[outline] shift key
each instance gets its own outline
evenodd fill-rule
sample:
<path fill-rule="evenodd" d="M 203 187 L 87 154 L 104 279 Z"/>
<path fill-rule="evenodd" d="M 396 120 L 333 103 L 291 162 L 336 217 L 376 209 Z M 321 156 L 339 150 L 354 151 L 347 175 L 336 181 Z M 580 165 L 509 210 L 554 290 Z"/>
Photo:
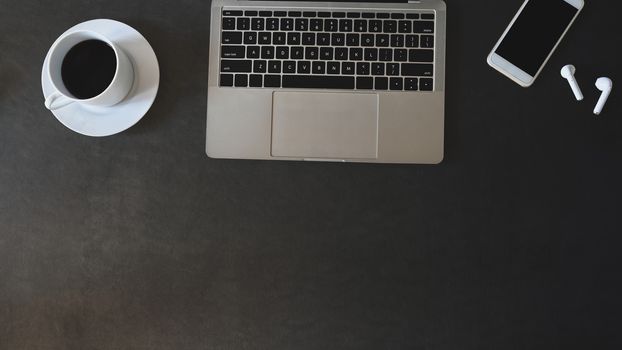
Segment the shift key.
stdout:
<path fill-rule="evenodd" d="M 419 64 L 403 63 L 401 66 L 401 75 L 406 76 L 427 76 L 425 77 L 433 76 L 433 64 Z"/>
<path fill-rule="evenodd" d="M 251 72 L 251 65 L 252 61 L 248 60 L 230 60 L 222 59 L 221 62 L 221 72 Z"/>

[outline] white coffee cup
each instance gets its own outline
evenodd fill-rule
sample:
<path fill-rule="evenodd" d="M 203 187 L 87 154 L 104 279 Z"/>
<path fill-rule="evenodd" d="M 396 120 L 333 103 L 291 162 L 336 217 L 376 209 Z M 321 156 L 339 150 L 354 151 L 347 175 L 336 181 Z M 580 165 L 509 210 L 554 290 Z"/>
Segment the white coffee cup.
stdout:
<path fill-rule="evenodd" d="M 65 34 L 57 40 L 51 48 L 48 63 L 48 72 L 50 81 L 56 91 L 46 98 L 45 105 L 49 110 L 55 110 L 66 106 L 73 103 L 78 103 L 93 106 L 109 107 L 119 103 L 129 94 L 134 82 L 134 70 L 131 61 L 122 49 L 112 41 L 100 34 L 92 31 L 84 30 L 76 30 Z M 105 90 L 97 96 L 86 99 L 79 99 L 72 95 L 65 86 L 62 77 L 62 67 L 63 61 L 68 52 L 76 45 L 87 40 L 99 40 L 108 44 L 114 51 L 116 58 L 116 69 L 115 74 L 111 82 Z"/>

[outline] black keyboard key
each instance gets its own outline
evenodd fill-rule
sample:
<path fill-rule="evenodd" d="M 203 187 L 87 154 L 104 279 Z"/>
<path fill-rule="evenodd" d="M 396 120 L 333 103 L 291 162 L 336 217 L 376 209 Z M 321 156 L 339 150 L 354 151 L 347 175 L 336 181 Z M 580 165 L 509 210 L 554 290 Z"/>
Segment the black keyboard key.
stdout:
<path fill-rule="evenodd" d="M 303 14 L 299 11 L 289 11 L 289 16 L 292 17 L 301 17 L 302 15 Z"/>
<path fill-rule="evenodd" d="M 242 16 L 243 14 L 243 12 L 242 11 L 230 10 L 224 10 L 223 12 L 223 16 Z"/>
<path fill-rule="evenodd" d="M 376 48 L 365 48 L 364 51 L 364 57 L 366 61 L 377 61 L 378 59 L 378 49 Z"/>
<path fill-rule="evenodd" d="M 240 32 L 224 32 L 223 30 L 222 35 L 222 44 L 242 44 L 242 33 Z"/>
<path fill-rule="evenodd" d="M 393 60 L 399 62 L 404 62 L 408 61 L 408 54 L 406 49 L 395 49 L 394 51 L 394 55 Z"/>
<path fill-rule="evenodd" d="M 398 32 L 401 33 L 412 33 L 412 22 L 410 21 L 399 21 L 398 24 Z"/>
<path fill-rule="evenodd" d="M 268 73 L 281 73 L 281 61 L 269 61 L 268 64 Z"/>
<path fill-rule="evenodd" d="M 312 17 L 316 17 L 317 15 L 318 14 L 314 11 L 306 11 L 304 12 L 303 13 L 303 17 L 312 18 Z"/>
<path fill-rule="evenodd" d="M 229 87 L 233 86 L 233 74 L 220 74 L 220 86 Z"/>
<path fill-rule="evenodd" d="M 247 10 L 249 11 L 245 11 L 244 14 L 246 16 L 257 16 L 259 12 L 255 11 Z"/>
<path fill-rule="evenodd" d="M 264 17 L 271 17 L 272 15 L 272 11 L 259 11 L 259 16 Z"/>
<path fill-rule="evenodd" d="M 350 50 L 349 54 L 350 60 L 357 61 L 359 61 L 363 59 L 363 49 L 361 48 L 350 48 Z"/>
<path fill-rule="evenodd" d="M 315 61 L 317 62 L 312 62 L 312 73 L 315 74 L 325 74 L 325 62 L 321 61 Z"/>
<path fill-rule="evenodd" d="M 433 76 L 433 64 L 421 64 L 405 63 L 401 64 L 402 75 L 407 76 Z"/>
<path fill-rule="evenodd" d="M 246 57 L 249 58 L 259 58 L 260 56 L 260 47 L 258 46 L 247 46 L 246 49 Z"/>
<path fill-rule="evenodd" d="M 360 18 L 361 16 L 361 14 L 357 12 L 348 12 L 346 15 L 347 18 Z"/>
<path fill-rule="evenodd" d="M 330 34 L 328 33 L 318 33 L 317 36 L 317 45 L 320 46 L 329 46 L 330 44 Z"/>
<path fill-rule="evenodd" d="M 405 17 L 403 13 L 391 13 L 391 19 L 404 19 L 404 17 Z"/>
<path fill-rule="evenodd" d="M 434 36 L 428 35 L 422 35 L 420 39 L 420 46 L 423 48 L 433 48 L 434 46 Z"/>
<path fill-rule="evenodd" d="M 369 77 L 357 77 L 356 82 L 356 88 L 359 89 L 366 89 L 370 90 L 373 89 L 373 78 Z"/>
<path fill-rule="evenodd" d="M 357 75 L 369 75 L 370 73 L 370 63 L 368 62 L 358 62 L 357 64 L 356 62 Z"/>
<path fill-rule="evenodd" d="M 244 38 L 244 44 L 248 45 L 251 44 L 256 44 L 257 42 L 257 33 L 255 32 L 245 32 L 243 36 Z"/>
<path fill-rule="evenodd" d="M 294 29 L 294 20 L 291 18 L 282 18 L 280 22 L 280 30 L 289 31 L 295 30 Z"/>
<path fill-rule="evenodd" d="M 382 21 L 378 20 L 370 20 L 369 23 L 369 32 L 381 32 L 382 30 Z"/>
<path fill-rule="evenodd" d="M 323 20 L 321 19 L 311 19 L 310 22 L 310 30 L 313 31 L 323 31 Z"/>
<path fill-rule="evenodd" d="M 272 43 L 275 45 L 285 45 L 285 38 L 287 38 L 287 36 L 285 33 L 281 32 L 275 32 L 277 33 L 272 33 Z"/>
<path fill-rule="evenodd" d="M 349 46 L 359 46 L 359 34 L 347 34 L 346 37 L 346 45 Z"/>
<path fill-rule="evenodd" d="M 251 74 L 249 80 L 249 86 L 252 87 L 262 87 L 262 80 L 263 80 L 261 75 L 253 74 Z"/>
<path fill-rule="evenodd" d="M 391 37 L 390 41 L 391 43 L 391 47 L 403 47 L 404 45 L 404 35 L 398 34 L 392 34 Z"/>
<path fill-rule="evenodd" d="M 327 62 L 327 74 L 340 74 L 340 66 L 339 62 Z"/>
<path fill-rule="evenodd" d="M 248 18 L 238 18 L 237 21 L 237 30 L 249 30 L 250 28 L 250 19 Z"/>
<path fill-rule="evenodd" d="M 409 62 L 433 62 L 434 60 L 434 51 L 432 50 L 414 49 L 410 49 L 409 52 L 409 56 L 408 58 Z"/>
<path fill-rule="evenodd" d="M 380 18 L 385 19 L 390 18 L 390 14 L 388 13 L 377 13 L 376 16 L 376 18 Z"/>
<path fill-rule="evenodd" d="M 280 46 L 276 47 L 276 58 L 279 59 L 288 59 L 289 57 L 289 47 L 285 46 Z"/>
<path fill-rule="evenodd" d="M 287 36 L 287 44 L 290 45 L 300 45 L 301 41 L 301 33 L 288 33 Z"/>
<path fill-rule="evenodd" d="M 307 31 L 309 27 L 309 20 L 305 18 L 297 18 L 295 21 L 295 27 L 297 31 Z"/>
<path fill-rule="evenodd" d="M 222 29 L 225 30 L 235 30 L 235 18 L 227 17 L 222 19 Z"/>
<path fill-rule="evenodd" d="M 374 79 L 375 85 L 375 89 L 378 90 L 387 90 L 388 88 L 388 78 L 382 77 L 377 77 Z"/>
<path fill-rule="evenodd" d="M 261 44 L 271 44 L 272 33 L 268 32 L 262 32 L 258 34 L 258 43 Z"/>
<path fill-rule="evenodd" d="M 326 19 L 324 22 L 324 31 L 331 32 L 337 32 L 338 30 L 338 20 L 334 19 Z"/>
<path fill-rule="evenodd" d="M 345 44 L 345 34 L 341 33 L 333 33 L 331 36 L 331 42 L 332 46 L 344 46 Z"/>
<path fill-rule="evenodd" d="M 361 37 L 361 46 L 369 47 L 374 46 L 375 41 L 374 39 L 374 35 L 372 34 L 362 34 Z"/>
<path fill-rule="evenodd" d="M 354 31 L 357 32 L 366 32 L 367 30 L 367 21 L 363 20 L 355 20 L 354 23 Z"/>
<path fill-rule="evenodd" d="M 321 47 L 320 50 L 320 59 L 323 60 L 328 61 L 333 60 L 333 48 L 331 47 Z"/>
<path fill-rule="evenodd" d="M 419 47 L 419 36 L 417 35 L 406 35 L 406 39 L 405 44 L 406 47 Z"/>
<path fill-rule="evenodd" d="M 294 61 L 284 61 L 283 64 L 283 73 L 295 73 L 296 69 L 296 62 Z"/>
<path fill-rule="evenodd" d="M 273 59 L 274 57 L 274 47 L 272 46 L 262 46 L 261 49 L 261 58 L 264 59 Z"/>
<path fill-rule="evenodd" d="M 372 63 L 371 67 L 371 71 L 373 75 L 384 75 L 385 70 L 385 66 L 384 63 Z"/>
<path fill-rule="evenodd" d="M 407 15 L 406 13 L 406 18 L 409 19 L 419 19 L 420 17 L 420 15 L 416 13 L 408 13 Z"/>
<path fill-rule="evenodd" d="M 251 21 L 251 29 L 256 31 L 260 31 L 264 30 L 265 26 L 265 19 L 263 18 L 253 18 Z"/>
<path fill-rule="evenodd" d="M 319 55 L 319 49 L 316 47 L 306 47 L 305 50 L 305 59 L 310 60 L 317 60 Z"/>
<path fill-rule="evenodd" d="M 375 18 L 375 13 L 362 13 L 362 18 L 371 18 L 371 19 Z"/>
<path fill-rule="evenodd" d="M 416 78 L 405 78 L 404 81 L 404 89 L 406 90 L 413 91 L 417 91 L 418 89 L 418 79 Z"/>
<path fill-rule="evenodd" d="M 276 32 L 274 33 L 273 34 L 273 39 L 272 44 L 277 45 L 284 45 L 286 42 L 286 33 L 282 32 Z"/>
<path fill-rule="evenodd" d="M 235 60 L 221 59 L 221 72 L 251 72 L 251 60 Z"/>
<path fill-rule="evenodd" d="M 307 61 L 298 61 L 297 64 L 297 72 L 300 74 L 306 74 L 310 73 L 311 62 Z"/>
<path fill-rule="evenodd" d="M 399 64 L 397 63 L 387 63 L 386 66 L 386 75 L 393 76 L 398 76 L 399 74 Z"/>
<path fill-rule="evenodd" d="M 304 55 L 304 49 L 305 48 L 297 46 L 299 47 L 291 47 L 290 51 L 290 55 L 291 59 L 302 59 Z"/>
<path fill-rule="evenodd" d="M 390 78 L 390 83 L 389 81 L 390 89 L 391 90 L 399 90 L 399 91 L 403 90 L 403 78 Z"/>
<path fill-rule="evenodd" d="M 253 72 L 256 73 L 265 73 L 267 68 L 267 61 L 263 60 L 255 60 L 253 63 Z"/>
<path fill-rule="evenodd" d="M 221 49 L 221 58 L 245 58 L 245 47 L 243 46 L 222 46 Z"/>
<path fill-rule="evenodd" d="M 236 74 L 235 77 L 235 87 L 247 87 L 248 85 L 248 75 L 246 74 Z"/>
<path fill-rule="evenodd" d="M 277 75 L 265 75 L 264 78 L 264 87 L 272 87 L 276 88 L 281 87 L 281 76 Z"/>
<path fill-rule="evenodd" d="M 302 33 L 302 44 L 305 45 L 315 45 L 315 33 Z"/>
<path fill-rule="evenodd" d="M 392 61 L 393 59 L 392 54 L 392 50 L 390 49 L 379 49 L 379 60 L 382 61 Z"/>
<path fill-rule="evenodd" d="M 274 31 L 279 30 L 279 19 L 277 18 L 268 18 L 266 21 L 266 30 Z"/>
<path fill-rule="evenodd" d="M 293 75 L 283 75 L 283 88 L 313 88 L 336 89 L 354 89 L 354 77 L 334 76 L 315 76 Z"/>
<path fill-rule="evenodd" d="M 318 12 L 317 15 L 319 17 L 330 17 L 331 15 L 331 13 L 329 12 Z"/>
<path fill-rule="evenodd" d="M 397 21 L 393 20 L 385 20 L 383 24 L 383 29 L 385 33 L 393 33 L 397 32 Z"/>
<path fill-rule="evenodd" d="M 342 32 L 352 32 L 353 22 L 351 19 L 342 19 L 340 20 L 339 21 L 339 31 Z"/>
<path fill-rule="evenodd" d="M 421 19 L 430 20 L 434 20 L 435 16 L 434 14 L 421 14 Z"/>
<path fill-rule="evenodd" d="M 432 91 L 433 89 L 433 79 L 427 78 L 421 78 L 420 81 L 419 87 L 421 91 Z"/>
<path fill-rule="evenodd" d="M 348 60 L 348 49 L 346 48 L 337 47 L 339 48 L 335 48 L 335 60 Z"/>
<path fill-rule="evenodd" d="M 376 46 L 381 47 L 388 47 L 389 45 L 389 35 L 383 34 L 377 34 L 376 37 Z"/>
<path fill-rule="evenodd" d="M 283 17 L 287 16 L 287 12 L 285 11 L 274 11 L 274 16 L 277 17 Z"/>
<path fill-rule="evenodd" d="M 434 22 L 430 21 L 413 21 L 413 33 L 434 33 Z"/>
<path fill-rule="evenodd" d="M 355 73 L 355 63 L 353 62 L 342 62 L 342 74 L 347 75 L 354 75 Z"/>
<path fill-rule="evenodd" d="M 333 12 L 332 15 L 333 18 L 344 18 L 345 16 L 345 12 Z"/>

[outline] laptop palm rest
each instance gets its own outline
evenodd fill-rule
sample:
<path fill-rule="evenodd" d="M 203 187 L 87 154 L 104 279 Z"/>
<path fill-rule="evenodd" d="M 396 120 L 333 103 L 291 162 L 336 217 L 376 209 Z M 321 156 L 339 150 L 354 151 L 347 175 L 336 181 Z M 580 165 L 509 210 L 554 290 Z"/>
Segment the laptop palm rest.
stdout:
<path fill-rule="evenodd" d="M 378 95 L 361 93 L 305 92 L 273 92 L 272 124 L 272 156 L 279 157 L 338 159 L 375 159 L 378 155 Z"/>

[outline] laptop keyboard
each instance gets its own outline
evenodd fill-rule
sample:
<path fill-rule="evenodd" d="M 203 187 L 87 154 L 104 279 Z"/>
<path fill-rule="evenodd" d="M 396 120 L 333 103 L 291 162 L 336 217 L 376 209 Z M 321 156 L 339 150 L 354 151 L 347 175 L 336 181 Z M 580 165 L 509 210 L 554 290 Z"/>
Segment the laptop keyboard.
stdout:
<path fill-rule="evenodd" d="M 284 11 L 280 9 L 245 10 L 236 8 L 223 10 L 220 55 L 220 86 L 242 88 L 295 88 L 406 91 L 432 91 L 434 87 L 434 43 L 435 21 L 434 12 L 414 12 L 324 11 Z"/>

